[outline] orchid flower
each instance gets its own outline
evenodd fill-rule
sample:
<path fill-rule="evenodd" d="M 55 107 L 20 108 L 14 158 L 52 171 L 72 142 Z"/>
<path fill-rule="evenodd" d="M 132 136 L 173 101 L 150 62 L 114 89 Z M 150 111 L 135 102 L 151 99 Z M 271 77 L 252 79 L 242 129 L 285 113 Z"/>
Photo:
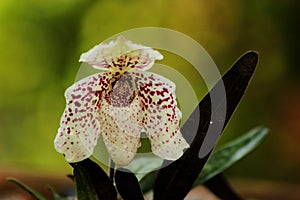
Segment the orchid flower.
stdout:
<path fill-rule="evenodd" d="M 155 60 L 160 60 L 164 58 L 159 52 L 148 47 L 133 43 L 123 37 L 119 37 L 115 40 L 108 43 L 101 43 L 87 52 L 82 54 L 79 61 L 87 63 L 96 69 L 103 70 L 98 73 L 91 75 L 75 83 L 65 91 L 66 107 L 60 121 L 60 126 L 54 142 L 56 150 L 64 155 L 67 162 L 77 162 L 85 159 L 92 155 L 98 139 L 102 137 L 111 159 L 118 165 L 127 165 L 134 157 L 140 145 L 140 138 L 141 132 L 145 132 L 150 141 L 152 152 L 159 157 L 170 160 L 176 160 L 183 154 L 183 150 L 189 146 L 183 137 L 179 128 L 179 124 L 181 117 L 181 113 L 177 106 L 175 91 L 175 84 L 166 78 L 157 74 L 146 71 L 152 67 Z"/>

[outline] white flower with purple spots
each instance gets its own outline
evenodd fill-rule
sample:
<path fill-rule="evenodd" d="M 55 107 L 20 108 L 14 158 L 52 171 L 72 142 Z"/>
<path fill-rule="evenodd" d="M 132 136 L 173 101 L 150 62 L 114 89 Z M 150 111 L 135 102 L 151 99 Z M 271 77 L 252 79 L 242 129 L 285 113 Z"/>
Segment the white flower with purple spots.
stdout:
<path fill-rule="evenodd" d="M 146 71 L 151 68 L 155 60 L 160 60 L 164 57 L 152 48 L 133 43 L 123 37 L 119 37 L 114 41 L 99 44 L 87 52 L 81 55 L 80 60 L 89 64 L 96 69 L 103 70 L 103 72 L 91 75 L 75 83 L 65 91 L 66 103 L 66 108 L 61 118 L 60 125 L 55 141 L 55 147 L 58 152 L 64 154 L 67 162 L 77 162 L 87 158 L 92 155 L 98 139 L 101 135 L 112 160 L 118 165 L 127 165 L 134 157 L 140 145 L 140 136 L 141 132 L 145 132 L 150 140 L 152 152 L 159 157 L 170 160 L 177 160 L 183 153 L 183 149 L 190 147 L 182 136 L 179 127 L 179 122 L 181 118 L 181 113 L 177 106 L 175 91 L 175 84 L 171 81 L 157 74 Z"/>

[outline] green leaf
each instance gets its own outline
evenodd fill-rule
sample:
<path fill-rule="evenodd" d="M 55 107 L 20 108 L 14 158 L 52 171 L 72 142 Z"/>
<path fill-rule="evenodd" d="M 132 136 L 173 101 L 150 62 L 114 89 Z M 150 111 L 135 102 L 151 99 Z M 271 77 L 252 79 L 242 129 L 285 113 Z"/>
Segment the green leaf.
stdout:
<path fill-rule="evenodd" d="M 76 166 L 75 164 L 74 170 L 75 182 L 76 186 L 76 190 L 77 196 L 79 200 L 83 200 L 85 199 L 90 200 L 95 199 L 95 200 L 99 199 L 95 188 L 89 176 L 88 177 L 88 173 L 82 166 L 78 165 Z"/>
<path fill-rule="evenodd" d="M 140 185 L 141 189 L 144 194 L 149 191 L 152 190 L 156 179 L 158 170 L 156 169 L 159 169 L 163 161 L 162 159 L 158 157 L 148 153 L 147 155 L 143 154 L 142 156 L 136 155 L 136 156 L 132 162 L 127 166 L 124 168 L 128 169 L 133 172 L 136 176 L 139 181 L 140 179 Z"/>
<path fill-rule="evenodd" d="M 155 181 L 157 177 L 158 171 L 153 171 L 149 173 L 140 180 L 140 186 L 142 190 L 142 191 L 144 194 L 153 189 L 155 182 Z"/>
<path fill-rule="evenodd" d="M 144 200 L 143 194 L 140 187 L 139 183 L 136 177 L 130 170 L 123 168 L 118 168 L 115 175 L 115 181 L 118 191 L 123 199 L 126 200 Z"/>
<path fill-rule="evenodd" d="M 263 140 L 268 133 L 268 129 L 262 126 L 260 126 L 250 130 L 249 132 L 242 136 L 227 144 L 221 148 L 214 152 L 212 154 L 208 160 L 200 174 L 196 180 L 193 186 L 194 187 L 203 183 L 211 178 L 227 169 L 242 158 L 244 157 L 257 147 Z M 140 184 L 143 193 L 149 192 L 153 188 L 157 175 L 158 171 L 153 171 L 148 174 L 141 179 Z"/>
<path fill-rule="evenodd" d="M 47 186 L 52 193 L 54 200 L 72 200 L 75 198 L 73 197 L 63 197 L 57 193 L 53 187 L 49 185 Z"/>
<path fill-rule="evenodd" d="M 232 188 L 222 173 L 220 173 L 210 179 L 204 183 L 205 187 L 206 187 L 214 194 L 220 199 L 225 200 L 240 200 L 244 199 L 240 197 Z"/>
<path fill-rule="evenodd" d="M 163 159 L 156 156 L 152 154 L 146 153 L 148 154 L 136 155 L 133 161 L 128 165 L 124 168 L 128 169 L 134 173 L 138 179 L 139 180 L 141 180 L 144 176 L 150 172 L 154 171 L 158 169 L 159 169 L 163 161 Z"/>
<path fill-rule="evenodd" d="M 10 177 L 8 177 L 7 180 L 16 184 L 26 191 L 38 200 L 47 200 L 46 198 L 36 191 L 32 189 L 31 188 L 20 181 L 14 178 Z"/>
<path fill-rule="evenodd" d="M 89 159 L 87 159 L 80 162 L 73 164 L 72 165 L 74 169 L 74 174 L 77 196 L 78 200 L 103 200 L 101 199 L 110 200 L 116 200 L 117 198 L 117 194 L 115 188 L 113 184 L 105 172 L 95 163 Z"/>
<path fill-rule="evenodd" d="M 64 198 L 59 195 L 52 186 L 49 185 L 47 186 L 52 193 L 54 200 L 63 200 Z"/>
<path fill-rule="evenodd" d="M 192 142 L 189 149 L 186 150 L 182 157 L 170 164 L 170 161 L 164 161 L 162 168 L 158 174 L 154 188 L 154 200 L 164 200 L 171 199 L 175 200 L 183 199 L 191 189 L 195 180 L 196 180 L 207 160 L 220 135 L 220 131 L 210 132 L 215 137 L 211 138 L 211 134 L 206 134 L 210 130 L 218 130 L 221 126 L 221 131 L 224 129 L 243 96 L 255 70 L 258 59 L 258 53 L 251 51 L 243 55 L 223 77 L 215 85 L 203 99 L 182 128 L 181 131 L 188 142 Z M 193 133 L 195 129 L 195 124 L 198 120 L 200 114 L 200 119 L 198 124 L 196 136 L 193 139 Z M 222 91 L 222 86 L 225 87 L 226 96 L 220 95 L 220 91 Z M 223 113 L 224 105 L 226 108 L 226 117 L 219 114 Z M 218 97 L 213 100 L 217 100 L 212 107 L 212 101 L 211 97 Z M 204 148 L 205 153 L 203 156 L 198 156 L 203 154 L 203 148 L 200 147 L 210 147 L 208 148 Z"/>
<path fill-rule="evenodd" d="M 211 155 L 200 174 L 196 180 L 193 186 L 194 187 L 201 184 L 227 169 L 242 158 L 248 154 L 258 146 L 263 140 L 268 133 L 268 129 L 264 127 L 260 126 L 252 129 L 249 132 L 242 136 L 227 144 L 223 147 L 217 150 Z"/>

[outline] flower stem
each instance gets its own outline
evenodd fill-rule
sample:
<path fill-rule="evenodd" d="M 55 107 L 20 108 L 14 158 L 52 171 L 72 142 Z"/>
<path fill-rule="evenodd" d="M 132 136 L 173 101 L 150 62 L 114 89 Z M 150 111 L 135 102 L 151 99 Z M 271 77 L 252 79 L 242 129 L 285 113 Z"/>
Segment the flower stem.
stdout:
<path fill-rule="evenodd" d="M 115 168 L 115 164 L 110 158 L 110 167 L 109 176 L 112 182 L 114 182 Z"/>

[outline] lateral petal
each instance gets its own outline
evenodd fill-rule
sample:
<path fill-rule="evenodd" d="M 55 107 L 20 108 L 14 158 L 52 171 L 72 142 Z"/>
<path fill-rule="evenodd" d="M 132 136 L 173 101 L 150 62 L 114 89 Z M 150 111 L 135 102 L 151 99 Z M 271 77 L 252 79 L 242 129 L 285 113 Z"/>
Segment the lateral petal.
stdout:
<path fill-rule="evenodd" d="M 133 72 L 139 79 L 137 84 L 139 87 L 139 97 L 140 97 L 143 114 L 142 122 L 144 127 L 145 131 L 149 138 L 151 143 L 153 153 L 165 159 L 171 160 L 175 160 L 179 158 L 183 153 L 184 149 L 189 147 L 188 143 L 184 139 L 179 129 L 179 125 L 181 117 L 181 113 L 177 106 L 175 91 L 176 86 L 173 82 L 162 76 L 149 72 Z"/>
<path fill-rule="evenodd" d="M 99 73 L 87 77 L 75 83 L 65 91 L 66 107 L 60 121 L 60 126 L 54 142 L 56 150 L 60 153 L 64 154 L 67 162 L 77 162 L 89 157 L 92 154 L 100 133 L 99 112 L 99 101 L 104 92 L 106 91 L 110 77 Z"/>

